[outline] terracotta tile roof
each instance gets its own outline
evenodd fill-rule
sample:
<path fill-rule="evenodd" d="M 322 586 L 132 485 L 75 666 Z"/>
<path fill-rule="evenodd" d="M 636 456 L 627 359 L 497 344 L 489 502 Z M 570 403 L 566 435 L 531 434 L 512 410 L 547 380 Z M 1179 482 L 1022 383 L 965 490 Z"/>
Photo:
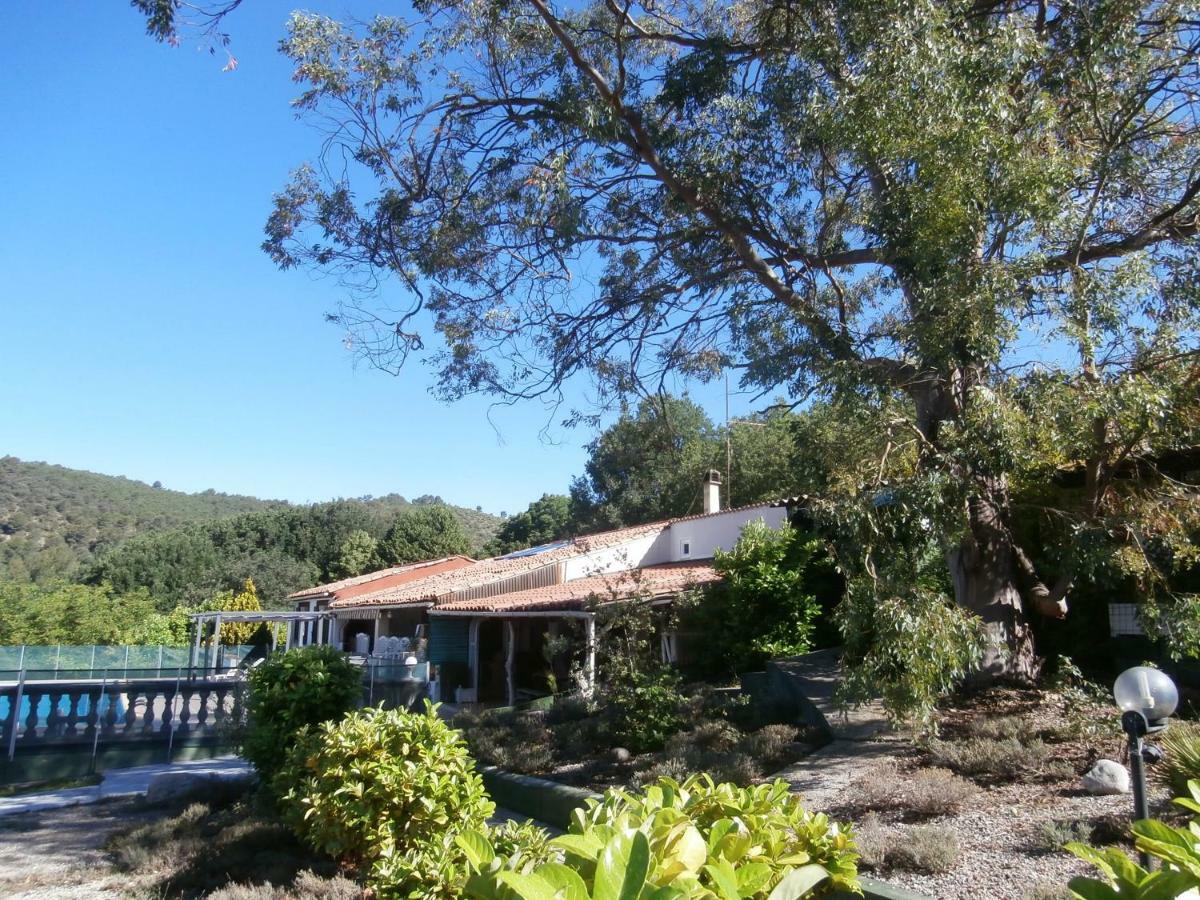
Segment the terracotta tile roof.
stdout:
<path fill-rule="evenodd" d="M 454 601 L 440 604 L 429 611 L 433 615 L 445 612 L 528 612 L 578 610 L 583 609 L 591 602 L 608 602 L 635 597 L 654 598 L 676 594 L 685 589 L 719 581 L 721 577 L 709 562 L 689 561 L 654 565 L 627 571 L 576 579 L 552 586 L 536 588 L 486 598 Z"/>
<path fill-rule="evenodd" d="M 337 600 L 361 595 L 377 590 L 394 587 L 439 573 L 464 567 L 473 564 L 475 560 L 465 556 L 454 556 L 388 568 L 330 583 L 315 586 L 290 594 L 288 600 L 297 601 L 333 595 Z"/>
<path fill-rule="evenodd" d="M 343 608 L 348 606 L 413 604 L 435 602 L 456 592 L 492 583 L 509 577 L 536 570 L 590 552 L 662 531 L 670 523 L 660 522 L 626 528 L 578 538 L 560 547 L 555 547 L 534 555 L 508 558 L 500 557 L 480 561 L 446 572 L 434 574 L 393 587 L 374 588 L 358 594 L 352 598 L 340 596 L 331 603 L 331 608 Z"/>
<path fill-rule="evenodd" d="M 501 557 L 474 562 L 445 572 L 431 573 L 421 578 L 406 578 L 398 585 L 372 585 L 367 589 L 356 590 L 352 597 L 340 594 L 329 605 L 334 609 L 353 607 L 386 605 L 427 604 L 446 600 L 453 594 L 538 570 L 584 554 L 663 532 L 673 524 L 756 509 L 765 509 L 768 505 L 759 503 L 719 511 L 675 518 L 578 537 L 563 544 L 529 556 Z"/>

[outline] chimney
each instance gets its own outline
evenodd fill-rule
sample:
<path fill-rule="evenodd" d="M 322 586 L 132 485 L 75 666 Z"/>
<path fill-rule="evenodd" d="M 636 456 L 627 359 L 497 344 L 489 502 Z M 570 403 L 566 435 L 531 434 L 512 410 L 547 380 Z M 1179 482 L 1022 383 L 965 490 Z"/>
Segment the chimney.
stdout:
<path fill-rule="evenodd" d="M 709 470 L 705 478 L 703 490 L 703 509 L 705 514 L 720 512 L 720 501 L 721 473 L 716 470 Z"/>

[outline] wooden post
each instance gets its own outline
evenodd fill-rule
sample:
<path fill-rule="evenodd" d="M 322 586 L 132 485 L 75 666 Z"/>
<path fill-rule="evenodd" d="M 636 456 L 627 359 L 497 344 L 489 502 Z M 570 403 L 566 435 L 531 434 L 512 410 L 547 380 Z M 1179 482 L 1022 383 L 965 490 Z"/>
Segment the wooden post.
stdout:
<path fill-rule="evenodd" d="M 585 664 L 586 692 L 589 698 L 594 695 L 596 684 L 596 639 L 595 618 L 593 614 L 585 619 L 586 660 Z"/>
<path fill-rule="evenodd" d="M 511 619 L 505 619 L 504 624 L 505 628 L 504 632 L 506 648 L 505 664 L 507 704 L 511 706 L 515 705 L 516 699 L 515 670 L 515 648 L 516 640 L 514 624 Z"/>

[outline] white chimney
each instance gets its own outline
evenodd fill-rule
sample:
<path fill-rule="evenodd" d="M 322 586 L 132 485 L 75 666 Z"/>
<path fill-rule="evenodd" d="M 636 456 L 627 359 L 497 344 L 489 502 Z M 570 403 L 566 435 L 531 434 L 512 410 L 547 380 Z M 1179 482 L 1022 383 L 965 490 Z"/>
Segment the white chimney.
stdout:
<path fill-rule="evenodd" d="M 720 512 L 720 501 L 721 473 L 716 470 L 709 470 L 705 478 L 703 490 L 703 509 L 705 514 Z"/>

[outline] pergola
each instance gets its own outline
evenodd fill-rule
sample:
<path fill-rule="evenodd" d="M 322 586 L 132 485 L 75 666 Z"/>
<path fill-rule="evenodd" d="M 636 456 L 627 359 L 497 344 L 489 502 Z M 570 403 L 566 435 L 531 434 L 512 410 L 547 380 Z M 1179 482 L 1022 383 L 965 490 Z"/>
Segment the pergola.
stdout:
<path fill-rule="evenodd" d="M 291 647 L 327 643 L 329 636 L 329 628 L 335 614 L 329 612 L 307 611 L 209 611 L 189 615 L 193 625 L 193 638 L 190 667 L 195 668 L 198 661 L 201 641 L 210 624 L 213 628 L 214 641 L 205 648 L 205 668 L 210 668 L 210 662 L 215 662 L 215 654 L 220 645 L 221 625 L 239 623 L 262 624 L 286 624 L 285 651 Z M 277 631 L 271 628 L 272 652 L 277 648 Z"/>

